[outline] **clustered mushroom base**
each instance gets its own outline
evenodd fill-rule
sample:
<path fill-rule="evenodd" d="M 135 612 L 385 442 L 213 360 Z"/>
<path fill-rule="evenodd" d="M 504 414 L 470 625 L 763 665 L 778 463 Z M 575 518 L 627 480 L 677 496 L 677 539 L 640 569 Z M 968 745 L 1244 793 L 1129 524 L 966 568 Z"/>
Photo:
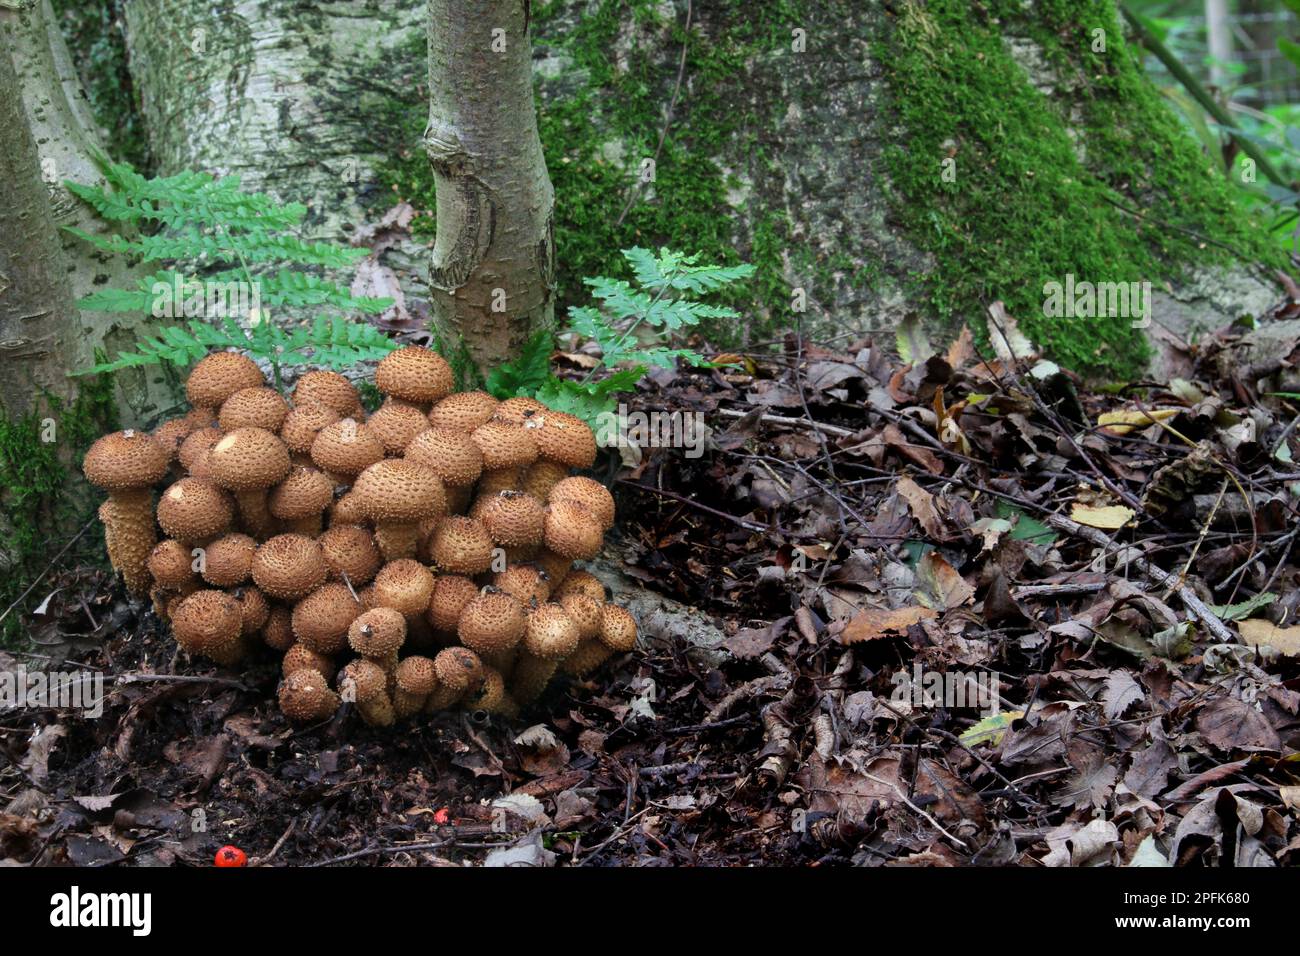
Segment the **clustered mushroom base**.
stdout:
<path fill-rule="evenodd" d="M 390 353 L 377 367 L 375 382 L 386 403 L 368 418 L 352 383 L 336 372 L 310 371 L 295 384 L 291 404 L 269 387 L 255 363 L 238 353 L 213 353 L 197 364 L 186 385 L 192 411 L 147 433 L 128 431 L 104 436 L 87 452 L 86 478 L 110 493 L 102 509 L 111 562 L 133 593 L 148 594 L 184 650 L 235 667 L 258 642 L 283 655 L 279 703 L 296 723 L 329 719 L 346 699 L 369 725 L 384 726 L 425 713 L 460 707 L 512 715 L 539 696 L 558 672 L 582 676 L 636 643 L 636 624 L 628 610 L 607 601 L 604 585 L 573 562 L 594 558 L 614 520 L 614 499 L 602 484 L 570 472 L 592 466 L 598 449 L 588 425 L 530 398 L 496 399 L 482 392 L 453 393 L 452 370 L 436 351 L 410 346 Z M 155 509 L 152 488 L 170 477 Z"/>

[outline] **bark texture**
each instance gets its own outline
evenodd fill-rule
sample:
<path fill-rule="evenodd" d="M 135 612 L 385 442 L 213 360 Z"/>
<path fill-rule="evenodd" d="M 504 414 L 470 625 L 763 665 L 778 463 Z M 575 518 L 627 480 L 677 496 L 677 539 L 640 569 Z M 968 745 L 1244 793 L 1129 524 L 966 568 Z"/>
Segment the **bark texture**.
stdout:
<path fill-rule="evenodd" d="M 485 371 L 512 357 L 537 329 L 552 324 L 554 308 L 554 194 L 542 152 L 533 100 L 527 0 L 428 0 L 428 30 L 430 110 L 424 143 L 437 185 L 437 234 L 429 271 L 434 321 L 459 337 L 478 369 Z"/>
<path fill-rule="evenodd" d="M 67 179 L 92 186 L 105 182 L 92 154 L 101 143 L 74 65 L 48 0 L 14 10 L 0 10 L 0 30 L 5 42 L 5 56 L 17 79 L 19 114 L 38 152 L 35 183 L 42 186 L 63 255 L 64 278 L 74 301 L 103 286 L 131 286 L 141 271 L 123 257 L 108 255 L 57 227 L 71 226 L 99 236 L 123 231 L 122 225 L 104 222 L 62 185 Z M 128 347 L 155 324 L 142 316 L 88 312 L 74 308 L 61 315 L 66 326 L 58 333 L 71 344 L 63 358 L 64 372 L 94 364 L 96 349 L 112 352 Z M 174 402 L 173 383 L 159 370 L 134 369 L 118 374 L 118 398 L 126 421 L 146 424 Z"/>
<path fill-rule="evenodd" d="M 6 195 L 0 206 L 0 362 L 0 405 L 6 418 L 17 419 L 40 405 L 43 391 L 65 400 L 72 394 L 66 373 L 74 352 L 76 308 L 47 190 L 42 182 L 40 157 L 26 121 L 17 73 L 8 57 L 0 56 L 0 182 L 4 182 Z"/>

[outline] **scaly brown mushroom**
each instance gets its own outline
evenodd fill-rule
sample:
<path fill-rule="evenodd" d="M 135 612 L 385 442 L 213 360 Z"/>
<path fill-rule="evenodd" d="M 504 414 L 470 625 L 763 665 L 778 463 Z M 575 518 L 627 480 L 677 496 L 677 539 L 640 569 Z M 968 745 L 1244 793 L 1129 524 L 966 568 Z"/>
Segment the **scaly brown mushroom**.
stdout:
<path fill-rule="evenodd" d="M 467 433 L 444 428 L 429 428 L 415 435 L 405 448 L 403 458 L 433 471 L 448 487 L 467 488 L 477 481 L 481 474 L 483 465 L 482 453 Z"/>
<path fill-rule="evenodd" d="M 245 355 L 235 352 L 215 352 L 206 356 L 195 365 L 186 382 L 186 395 L 191 405 L 196 409 L 201 409 L 213 420 L 218 410 L 230 396 L 241 389 L 262 387 L 266 384 L 265 376 L 254 362 Z"/>
<path fill-rule="evenodd" d="M 320 534 L 323 514 L 333 502 L 334 482 L 322 472 L 314 468 L 294 467 L 282 481 L 271 489 L 267 497 L 267 507 L 272 516 L 283 523 L 284 530 L 312 537 Z"/>
<path fill-rule="evenodd" d="M 239 600 L 223 591 L 213 590 L 197 590 L 169 609 L 173 633 L 178 643 L 189 652 L 206 657 L 221 665 L 232 666 L 243 656 L 243 612 Z"/>
<path fill-rule="evenodd" d="M 476 519 L 457 516 L 447 516 L 439 522 L 430 540 L 429 555 L 441 571 L 452 574 L 473 575 L 485 572 L 491 567 L 493 556 L 493 542 L 485 527 Z"/>
<path fill-rule="evenodd" d="M 291 469 L 289 450 L 273 432 L 260 428 L 246 427 L 232 430 L 213 446 L 209 458 L 212 481 L 235 494 L 244 531 L 260 540 L 272 534 L 274 522 L 267 506 L 267 490 L 285 478 Z"/>
<path fill-rule="evenodd" d="M 435 404 L 428 414 L 430 425 L 435 428 L 444 428 L 466 433 L 470 433 L 491 419 L 499 402 L 495 398 L 483 391 L 472 391 L 451 394 Z"/>
<path fill-rule="evenodd" d="M 203 544 L 226 531 L 234 520 L 234 506 L 230 496 L 211 480 L 186 476 L 168 487 L 160 497 L 157 509 L 158 523 L 169 536 L 191 544 Z"/>
<path fill-rule="evenodd" d="M 335 582 L 324 584 L 296 603 L 292 611 L 291 626 L 298 642 L 321 654 L 333 656 L 347 647 L 349 628 L 363 611 L 359 600 L 345 584 Z"/>
<path fill-rule="evenodd" d="M 587 510 L 600 522 L 603 531 L 607 531 L 613 526 L 615 519 L 615 503 L 609 490 L 602 484 L 584 476 L 574 476 L 565 478 L 554 485 L 545 500 L 551 502 L 566 500 L 573 501 Z"/>
<path fill-rule="evenodd" d="M 548 550 L 567 558 L 589 560 L 597 556 L 603 544 L 603 531 L 599 521 L 584 507 L 571 500 L 561 500 L 550 503 L 547 507 L 544 522 L 543 542 Z"/>
<path fill-rule="evenodd" d="M 218 414 L 218 425 L 226 433 L 242 427 L 255 427 L 274 432 L 280 429 L 289 411 L 288 403 L 277 391 L 268 387 L 255 387 L 241 389 L 232 394 L 222 405 Z"/>
<path fill-rule="evenodd" d="M 318 542 L 301 535 L 283 534 L 271 538 L 259 546 L 252 561 L 251 574 L 258 587 L 269 596 L 280 600 L 297 601 L 325 583 L 328 576 L 328 567 Z"/>
<path fill-rule="evenodd" d="M 304 405 L 315 401 L 332 409 L 342 416 L 364 419 L 364 410 L 357 390 L 347 378 L 337 372 L 325 370 L 314 370 L 306 373 L 298 380 L 291 394 L 294 406 Z"/>
<path fill-rule="evenodd" d="M 437 352 L 418 346 L 406 346 L 391 352 L 380 361 L 375 371 L 375 386 L 382 393 L 426 408 L 448 396 L 454 389 L 454 376 L 450 365 Z"/>
<path fill-rule="evenodd" d="M 381 551 L 387 561 L 415 557 L 418 539 L 418 522 L 445 514 L 446 502 L 442 484 L 434 473 L 418 465 L 399 459 L 387 459 L 370 466 L 357 477 L 352 489 L 358 500 L 358 506 L 375 525 L 375 537 Z"/>
<path fill-rule="evenodd" d="M 282 711 L 290 721 L 300 724 L 315 723 L 329 719 L 336 713 L 340 705 L 340 698 L 328 685 L 325 679 L 315 670 L 304 669 L 293 672 L 285 678 L 278 691 L 278 700 Z"/>
<path fill-rule="evenodd" d="M 373 580 L 382 563 L 382 557 L 371 533 L 358 525 L 339 524 L 330 528 L 317 539 L 329 568 L 329 574 L 331 578 L 349 583 L 354 587 L 361 587 Z"/>
<path fill-rule="evenodd" d="M 230 533 L 211 541 L 203 548 L 201 573 L 204 581 L 215 587 L 222 588 L 235 587 L 250 580 L 253 557 L 257 549 L 257 543 L 252 537 L 241 533 Z"/>
<path fill-rule="evenodd" d="M 418 713 L 425 705 L 430 695 L 437 686 L 437 681 L 434 661 L 427 657 L 416 655 L 412 655 L 401 660 L 397 666 L 394 677 L 392 700 L 396 717 L 402 719 Z"/>
<path fill-rule="evenodd" d="M 111 563 L 115 571 L 121 573 L 128 590 L 141 595 L 148 593 L 151 582 L 147 564 L 149 556 L 157 540 L 155 531 L 152 486 L 165 476 L 170 465 L 169 454 L 152 436 L 142 432 L 127 430 L 106 435 L 94 442 L 83 460 L 83 472 L 91 484 L 108 492 L 108 499 L 99 509 Z"/>
<path fill-rule="evenodd" d="M 339 674 L 339 684 L 343 700 L 355 703 L 359 714 L 367 724 L 377 727 L 389 727 L 395 722 L 395 713 L 387 690 L 388 676 L 384 669 L 369 659 L 361 658 L 348 663 Z"/>

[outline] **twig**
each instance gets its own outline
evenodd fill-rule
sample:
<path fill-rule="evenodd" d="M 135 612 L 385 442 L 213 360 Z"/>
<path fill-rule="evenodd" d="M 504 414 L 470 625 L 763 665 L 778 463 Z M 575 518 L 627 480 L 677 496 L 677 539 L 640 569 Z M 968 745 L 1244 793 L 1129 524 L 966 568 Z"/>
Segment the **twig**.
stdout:
<path fill-rule="evenodd" d="M 212 677 L 197 675 L 152 674 L 141 673 L 125 673 L 116 676 L 115 683 L 120 684 L 145 683 L 193 683 L 212 684 L 232 687 L 240 690 L 251 691 L 250 687 L 239 681 L 230 678 Z"/>
<path fill-rule="evenodd" d="M 5 620 L 11 611 L 31 593 L 45 576 L 64 555 L 93 525 L 97 519 L 90 519 L 77 533 L 50 561 L 37 577 L 0 615 L 0 625 Z"/>
<path fill-rule="evenodd" d="M 1201 599 L 1188 587 L 1179 583 L 1177 575 L 1164 571 L 1140 556 L 1135 556 L 1129 562 L 1158 586 L 1171 588 L 1177 592 L 1187 610 L 1202 622 L 1219 641 L 1227 643 L 1237 643 L 1236 637 Z M 1052 515 L 1045 518 L 1048 524 L 1063 532 L 1079 537 L 1107 550 L 1115 549 L 1116 544 L 1111 538 L 1099 530 L 1082 525 L 1061 515 Z"/>
<path fill-rule="evenodd" d="M 970 848 L 966 843 L 947 831 L 934 817 L 911 801 L 896 784 L 863 770 L 859 772 L 864 776 L 882 785 L 890 787 L 898 796 L 900 800 L 912 810 L 926 820 L 947 839 L 965 851 L 970 853 Z"/>
<path fill-rule="evenodd" d="M 758 420 L 765 423 L 803 427 L 837 437 L 850 437 L 858 433 L 852 430 L 811 420 L 774 415 L 765 413 L 761 415 Z M 742 418 L 749 413 L 737 409 L 719 408 L 715 412 L 722 416 L 733 418 Z"/>

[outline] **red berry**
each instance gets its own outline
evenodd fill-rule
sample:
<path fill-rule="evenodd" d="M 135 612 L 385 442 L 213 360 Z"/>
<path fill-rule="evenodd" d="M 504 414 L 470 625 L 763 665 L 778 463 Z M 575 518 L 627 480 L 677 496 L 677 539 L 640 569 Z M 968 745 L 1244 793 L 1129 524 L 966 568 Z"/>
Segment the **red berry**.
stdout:
<path fill-rule="evenodd" d="M 247 856 L 244 851 L 232 845 L 226 845 L 216 852 L 214 863 L 218 867 L 244 867 L 247 863 Z"/>
<path fill-rule="evenodd" d="M 444 807 L 436 811 L 433 816 L 434 822 L 439 825 L 444 825 L 448 823 L 449 817 L 449 809 Z"/>

